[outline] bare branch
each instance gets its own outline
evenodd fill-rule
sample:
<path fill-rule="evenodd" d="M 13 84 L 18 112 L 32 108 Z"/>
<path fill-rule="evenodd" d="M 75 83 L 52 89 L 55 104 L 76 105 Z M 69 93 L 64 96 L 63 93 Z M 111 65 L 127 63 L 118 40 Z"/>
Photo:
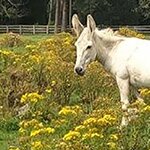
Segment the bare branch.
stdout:
<path fill-rule="evenodd" d="M 18 3 L 15 3 L 10 0 L 7 1 L 12 5 L 12 6 L 17 7 L 21 6 L 26 5 L 29 3 L 29 0 L 26 0 L 25 4 L 22 0 Z"/>
<path fill-rule="evenodd" d="M 8 12 L 7 11 L 6 7 L 2 5 L 1 6 L 8 18 L 9 17 L 10 19 L 10 16 Z"/>

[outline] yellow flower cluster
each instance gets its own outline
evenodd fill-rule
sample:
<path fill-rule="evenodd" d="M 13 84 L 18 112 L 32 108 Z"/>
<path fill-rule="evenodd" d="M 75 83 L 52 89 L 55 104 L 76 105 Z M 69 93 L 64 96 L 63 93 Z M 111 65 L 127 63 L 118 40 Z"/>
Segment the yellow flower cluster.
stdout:
<path fill-rule="evenodd" d="M 150 90 L 146 88 L 142 89 L 140 89 L 140 92 L 141 96 L 145 97 L 146 96 L 150 96 Z"/>
<path fill-rule="evenodd" d="M 110 115 L 103 115 L 105 116 L 101 118 L 97 118 L 93 117 L 89 118 L 83 122 L 84 125 L 89 126 L 97 125 L 101 126 L 112 125 L 116 122 L 116 118 Z"/>
<path fill-rule="evenodd" d="M 117 148 L 117 146 L 115 142 L 108 142 L 107 145 L 108 145 L 110 150 L 116 150 Z"/>
<path fill-rule="evenodd" d="M 66 106 L 61 109 L 58 114 L 64 116 L 76 116 L 84 112 L 82 110 L 81 108 L 82 107 L 80 107 L 76 105 L 77 106 Z"/>
<path fill-rule="evenodd" d="M 0 50 L 0 54 L 6 55 L 7 56 L 11 55 L 15 55 L 12 51 L 8 50 L 10 51 L 6 50 Z"/>
<path fill-rule="evenodd" d="M 68 131 L 70 132 L 66 134 L 63 138 L 63 139 L 67 141 L 74 140 L 81 137 L 81 134 L 79 132 L 75 131 Z"/>
<path fill-rule="evenodd" d="M 145 38 L 145 35 L 139 33 L 133 29 L 130 29 L 126 27 L 121 27 L 123 28 L 119 28 L 119 34 L 124 35 L 130 37 L 135 37 L 143 39 Z"/>
<path fill-rule="evenodd" d="M 37 48 L 36 45 L 30 44 L 31 45 L 26 45 L 26 47 L 24 48 L 31 50 L 33 50 Z"/>
<path fill-rule="evenodd" d="M 24 120 L 19 123 L 19 126 L 23 128 L 27 128 L 33 126 L 31 127 L 35 127 L 38 123 L 39 125 L 39 121 L 35 119 L 30 120 L 28 121 L 29 120 Z M 40 126 L 44 126 L 41 124 L 40 122 Z"/>
<path fill-rule="evenodd" d="M 88 125 L 93 125 L 97 123 L 97 118 L 92 117 L 87 119 L 83 122 L 83 125 L 87 126 Z"/>
<path fill-rule="evenodd" d="M 150 112 L 150 105 L 148 105 L 142 109 L 142 112 Z"/>
<path fill-rule="evenodd" d="M 76 131 L 80 132 L 86 129 L 86 126 L 82 125 L 78 125 L 80 126 L 75 127 L 75 131 Z"/>
<path fill-rule="evenodd" d="M 31 150 L 43 150 L 44 146 L 41 141 L 35 141 L 31 143 Z"/>
<path fill-rule="evenodd" d="M 35 129 L 43 128 L 44 127 L 43 123 L 38 121 L 39 120 L 33 119 L 31 120 L 24 120 L 19 123 L 20 128 L 19 129 L 19 133 L 22 135 L 24 135 L 28 129 L 32 128 Z"/>
<path fill-rule="evenodd" d="M 116 141 L 118 140 L 118 135 L 116 134 L 111 134 L 110 137 L 111 140 Z"/>
<path fill-rule="evenodd" d="M 38 102 L 38 101 L 43 99 L 43 96 L 38 94 L 39 93 L 34 92 L 36 93 L 27 93 L 21 97 L 21 103 L 26 103 L 31 102 L 35 103 Z"/>
<path fill-rule="evenodd" d="M 74 140 L 74 141 L 78 139 L 79 137 L 80 139 L 80 141 L 89 140 L 90 138 L 90 140 L 99 138 L 100 139 L 104 138 L 104 134 L 102 128 L 106 127 L 107 125 L 107 127 L 115 124 L 116 122 L 116 118 L 108 114 L 109 115 L 105 115 L 101 118 L 97 117 L 93 117 L 87 118 L 87 119 L 83 121 L 83 124 L 76 126 L 75 129 L 66 134 L 63 139 L 66 141 L 70 141 Z M 118 140 L 118 138 L 116 134 L 112 134 L 110 138 L 110 139 L 117 140 Z"/>
<path fill-rule="evenodd" d="M 11 146 L 10 145 L 9 150 L 20 150 L 18 147 Z"/>
<path fill-rule="evenodd" d="M 29 57 L 29 58 L 32 62 L 39 63 L 43 60 L 43 57 L 39 55 L 35 54 L 30 56 Z"/>
<path fill-rule="evenodd" d="M 44 127 L 46 128 L 42 128 L 37 130 L 32 130 L 30 134 L 31 138 L 32 137 L 42 134 L 50 134 L 55 132 L 55 129 L 50 127 Z"/>
<path fill-rule="evenodd" d="M 88 139 L 97 138 L 101 138 L 105 137 L 101 134 L 94 132 L 96 133 L 92 133 L 91 132 L 83 134 L 82 139 L 83 141 Z"/>

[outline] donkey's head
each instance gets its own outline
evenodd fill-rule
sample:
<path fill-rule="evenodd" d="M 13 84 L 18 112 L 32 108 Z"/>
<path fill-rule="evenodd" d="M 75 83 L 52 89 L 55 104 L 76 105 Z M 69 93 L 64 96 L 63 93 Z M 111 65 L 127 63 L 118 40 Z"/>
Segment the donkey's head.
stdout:
<path fill-rule="evenodd" d="M 76 42 L 75 43 L 76 48 L 77 52 L 76 53 L 77 55 L 75 67 L 75 72 L 79 75 L 84 75 L 86 68 L 86 67 L 91 61 L 95 60 L 96 56 L 96 51 L 93 46 L 92 35 L 93 31 L 95 31 L 96 27 L 95 21 L 94 20 L 92 16 L 90 15 L 87 16 L 87 27 L 84 27 L 79 20 L 77 15 L 75 13 L 72 18 L 72 22 L 73 28 L 78 38 Z"/>

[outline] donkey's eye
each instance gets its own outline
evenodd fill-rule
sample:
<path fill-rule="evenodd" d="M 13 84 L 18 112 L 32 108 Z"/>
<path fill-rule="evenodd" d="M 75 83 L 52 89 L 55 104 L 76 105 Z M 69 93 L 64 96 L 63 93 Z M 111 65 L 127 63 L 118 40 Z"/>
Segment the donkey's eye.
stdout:
<path fill-rule="evenodd" d="M 89 49 L 93 46 L 90 45 L 86 47 L 88 48 L 86 49 Z"/>

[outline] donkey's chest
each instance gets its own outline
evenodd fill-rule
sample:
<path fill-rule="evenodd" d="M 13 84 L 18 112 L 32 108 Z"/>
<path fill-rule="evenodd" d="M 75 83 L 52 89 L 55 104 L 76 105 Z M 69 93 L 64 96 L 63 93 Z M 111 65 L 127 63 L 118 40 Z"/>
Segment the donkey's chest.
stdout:
<path fill-rule="evenodd" d="M 128 62 L 124 59 L 121 59 L 118 57 L 119 58 L 115 57 L 109 57 L 105 62 L 104 67 L 107 71 L 111 73 L 114 77 L 117 76 L 124 79 L 128 77 L 128 72 L 126 66 L 126 62 Z"/>

